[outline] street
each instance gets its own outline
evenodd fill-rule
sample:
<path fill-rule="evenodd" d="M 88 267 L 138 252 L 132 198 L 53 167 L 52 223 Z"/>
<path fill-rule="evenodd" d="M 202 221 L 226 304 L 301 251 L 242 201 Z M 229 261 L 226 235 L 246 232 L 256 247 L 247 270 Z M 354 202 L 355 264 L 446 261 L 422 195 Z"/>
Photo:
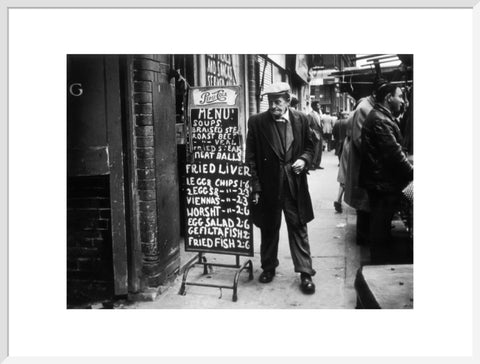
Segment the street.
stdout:
<path fill-rule="evenodd" d="M 280 264 L 273 282 L 266 284 L 258 283 L 258 277 L 261 272 L 259 248 L 260 242 L 260 230 L 254 226 L 254 255 L 252 259 L 255 279 L 249 281 L 247 271 L 242 272 L 239 281 L 237 302 L 232 302 L 232 289 L 193 286 L 187 286 L 185 295 L 178 295 L 182 280 L 181 274 L 169 285 L 162 287 L 161 292 L 153 301 L 139 302 L 125 304 L 125 308 L 153 309 L 172 308 L 197 308 L 201 309 L 220 308 L 249 308 L 253 309 L 270 308 L 275 309 L 314 308 L 318 309 L 355 308 L 356 297 L 353 286 L 356 271 L 360 265 L 361 258 L 367 255 L 367 249 L 359 247 L 355 244 L 355 211 L 344 204 L 344 211 L 340 214 L 335 212 L 333 204 L 338 191 L 337 175 L 338 167 L 338 160 L 333 151 L 323 153 L 322 164 L 323 170 L 310 171 L 309 184 L 315 215 L 315 219 L 308 224 L 309 236 L 314 268 L 317 272 L 313 279 L 316 286 L 316 293 L 309 296 L 302 293 L 299 287 L 300 279 L 298 274 L 294 272 L 289 250 L 286 227 L 283 220 L 280 233 L 279 256 Z M 188 278 L 189 282 L 216 284 L 231 286 L 235 273 L 234 269 L 215 267 L 207 275 L 203 275 L 203 267 L 198 265 L 191 269 Z M 235 264 L 235 256 L 206 254 L 207 262 Z M 240 263 L 249 259 L 241 256 Z M 183 252 L 182 260 L 189 256 Z"/>

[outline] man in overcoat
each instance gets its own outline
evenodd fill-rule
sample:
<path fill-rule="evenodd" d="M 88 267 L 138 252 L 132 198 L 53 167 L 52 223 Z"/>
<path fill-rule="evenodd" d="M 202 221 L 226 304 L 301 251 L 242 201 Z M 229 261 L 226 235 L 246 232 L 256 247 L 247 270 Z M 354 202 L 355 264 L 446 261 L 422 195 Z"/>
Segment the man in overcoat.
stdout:
<path fill-rule="evenodd" d="M 366 190 L 359 185 L 359 178 L 361 159 L 362 128 L 366 118 L 375 105 L 375 92 L 377 88 L 386 83 L 385 79 L 378 78 L 374 82 L 371 95 L 360 100 L 353 113 L 351 122 L 349 125 L 351 138 L 350 139 L 350 152 L 348 157 L 345 181 L 344 201 L 356 210 L 356 241 L 358 245 L 367 245 L 370 222 L 370 208 L 368 195 Z"/>
<path fill-rule="evenodd" d="M 366 98 L 361 99 L 354 111 L 350 125 L 350 152 L 348 156 L 345 183 L 344 201 L 356 210 L 356 241 L 358 245 L 366 245 L 368 240 L 370 209 L 367 191 L 359 186 L 359 176 L 361 157 L 361 133 L 364 121 L 369 113 L 373 108 L 375 102 L 374 93 Z"/>
<path fill-rule="evenodd" d="M 289 108 L 290 90 L 288 83 L 281 82 L 270 85 L 263 94 L 268 96 L 269 111 L 251 116 L 248 122 L 248 129 L 246 151 L 246 160 L 250 168 L 252 179 L 252 199 L 251 212 L 253 221 L 261 230 L 261 262 L 263 271 L 258 279 L 262 283 L 269 283 L 274 279 L 276 269 L 279 264 L 278 257 L 279 232 L 281 223 L 281 213 L 284 212 L 288 233 L 289 245 L 295 271 L 300 273 L 301 282 L 300 287 L 305 294 L 314 294 L 315 286 L 311 277 L 315 274 L 310 253 L 307 225 L 314 217 L 311 199 L 309 194 L 306 174 L 313 157 L 313 144 L 307 116 Z"/>

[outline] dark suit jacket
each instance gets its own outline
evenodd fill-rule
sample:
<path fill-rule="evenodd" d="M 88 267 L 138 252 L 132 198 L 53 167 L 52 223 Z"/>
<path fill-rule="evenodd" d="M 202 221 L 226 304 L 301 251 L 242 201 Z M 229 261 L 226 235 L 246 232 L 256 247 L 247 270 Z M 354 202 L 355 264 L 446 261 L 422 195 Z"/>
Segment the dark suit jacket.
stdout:
<path fill-rule="evenodd" d="M 313 132 L 315 136 L 315 138 L 314 142 L 318 142 L 318 141 L 322 140 L 323 128 L 322 130 L 320 115 L 314 111 L 311 111 L 308 115 L 310 128 Z"/>
<path fill-rule="evenodd" d="M 293 183 L 292 195 L 296 197 L 300 221 L 305 224 L 313 219 L 313 209 L 309 193 L 306 173 L 313 157 L 313 142 L 311 136 L 308 119 L 306 115 L 290 109 L 289 114 L 294 140 L 292 144 L 292 158 L 290 164 L 282 158 L 282 144 L 277 132 L 274 119 L 268 111 L 249 117 L 246 151 L 246 161 L 249 166 L 252 177 L 252 192 L 260 192 L 260 200 L 258 205 L 251 205 L 251 213 L 254 224 L 260 227 L 271 223 L 272 211 L 280 207 L 282 193 L 281 189 L 283 185 L 283 178 L 286 172 Z M 299 158 L 305 160 L 306 164 L 304 171 L 298 175 L 292 172 L 291 166 Z"/>

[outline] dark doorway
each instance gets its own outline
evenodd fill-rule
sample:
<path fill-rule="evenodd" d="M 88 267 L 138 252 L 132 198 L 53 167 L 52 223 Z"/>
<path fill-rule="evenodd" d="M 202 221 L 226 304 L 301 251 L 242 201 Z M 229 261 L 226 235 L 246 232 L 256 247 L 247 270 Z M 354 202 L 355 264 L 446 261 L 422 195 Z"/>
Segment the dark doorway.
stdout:
<path fill-rule="evenodd" d="M 120 93 L 119 61 L 117 56 L 77 55 L 68 55 L 67 60 L 67 304 L 77 303 L 127 294 L 127 259 L 125 221 L 125 210 L 121 98 Z"/>

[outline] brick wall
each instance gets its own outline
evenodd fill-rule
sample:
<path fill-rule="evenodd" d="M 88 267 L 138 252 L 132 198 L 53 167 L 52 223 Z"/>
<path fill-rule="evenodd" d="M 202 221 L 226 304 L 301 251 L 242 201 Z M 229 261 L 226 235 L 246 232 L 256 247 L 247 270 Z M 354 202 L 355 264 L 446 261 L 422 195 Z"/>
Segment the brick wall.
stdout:
<path fill-rule="evenodd" d="M 110 298 L 113 294 L 113 277 L 112 246 L 110 214 L 109 175 L 103 176 L 91 176 L 69 177 L 67 187 L 67 304 L 76 304 L 99 299 Z"/>
<path fill-rule="evenodd" d="M 255 56 L 251 55 L 248 55 L 248 91 L 249 105 L 248 116 L 252 116 L 258 112 L 257 107 L 257 80 L 256 76 L 258 65 L 258 63 L 256 63 Z"/>
<path fill-rule="evenodd" d="M 134 57 L 134 71 L 133 75 L 134 95 L 134 111 L 135 133 L 136 171 L 138 198 L 138 212 L 141 246 L 144 262 L 142 266 L 147 278 L 151 274 L 159 257 L 158 252 L 157 235 L 156 192 L 155 165 L 152 92 L 152 83 L 155 71 L 158 67 L 157 62 L 153 59 L 153 55 L 140 55 Z"/>
<path fill-rule="evenodd" d="M 155 168 L 163 168 L 170 159 L 171 150 L 166 154 L 165 150 L 171 147 L 163 143 L 162 138 L 170 129 L 170 125 L 165 123 L 172 122 L 172 140 L 175 141 L 175 99 L 172 95 L 171 105 L 165 106 L 166 108 L 171 107 L 172 121 L 165 116 L 170 112 L 163 108 L 158 115 L 154 115 L 153 94 L 153 84 L 160 88 L 160 84 L 169 84 L 170 72 L 170 57 L 166 55 L 134 55 L 133 60 L 133 112 L 134 132 L 133 149 L 135 154 L 134 161 L 135 181 L 136 187 L 132 188 L 137 194 L 135 199 L 136 222 L 138 226 L 142 258 L 141 286 L 156 286 L 163 283 L 171 275 L 177 263 L 172 259 L 174 254 L 165 245 L 164 231 L 171 229 L 164 224 L 172 224 L 174 219 L 163 220 L 158 213 L 157 200 L 165 200 L 160 194 L 169 189 L 163 180 L 156 181 L 157 176 L 165 172 Z M 168 244 L 179 244 L 168 237 Z M 162 94 L 162 103 L 168 99 L 167 95 Z M 173 205 L 171 213 L 179 214 Z M 171 163 L 177 163 L 173 159 Z M 177 148 L 174 143 L 173 148 Z"/>

